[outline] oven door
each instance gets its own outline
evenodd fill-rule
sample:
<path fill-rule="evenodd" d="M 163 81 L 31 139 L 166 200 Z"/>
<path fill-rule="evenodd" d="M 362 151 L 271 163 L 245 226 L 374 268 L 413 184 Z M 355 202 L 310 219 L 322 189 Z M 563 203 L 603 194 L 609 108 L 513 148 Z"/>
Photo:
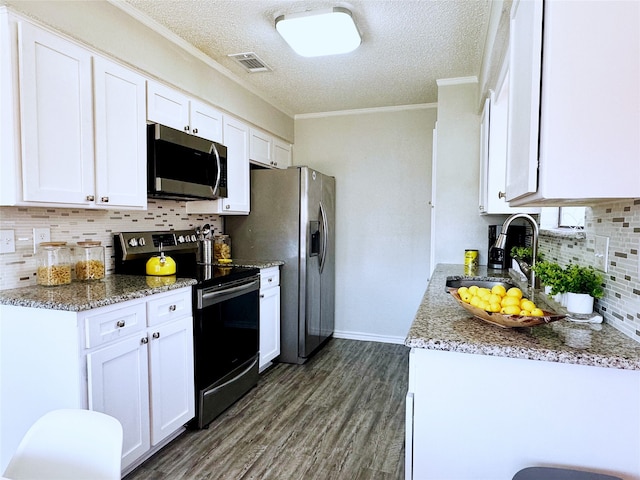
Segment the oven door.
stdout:
<path fill-rule="evenodd" d="M 197 402 L 196 413 L 199 429 L 207 425 L 218 415 L 257 383 L 259 340 L 259 276 L 234 284 L 196 290 L 196 306 L 194 318 L 195 358 L 195 377 Z"/>

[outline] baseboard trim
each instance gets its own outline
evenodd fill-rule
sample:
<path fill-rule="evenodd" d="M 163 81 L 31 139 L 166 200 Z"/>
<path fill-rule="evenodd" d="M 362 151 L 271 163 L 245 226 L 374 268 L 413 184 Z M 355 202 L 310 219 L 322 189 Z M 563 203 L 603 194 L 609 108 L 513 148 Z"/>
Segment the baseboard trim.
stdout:
<path fill-rule="evenodd" d="M 333 337 L 338 338 L 355 340 L 366 341 L 370 341 L 383 343 L 400 344 L 404 344 L 405 340 L 405 337 L 396 337 L 365 333 L 360 332 L 340 331 L 334 331 Z"/>

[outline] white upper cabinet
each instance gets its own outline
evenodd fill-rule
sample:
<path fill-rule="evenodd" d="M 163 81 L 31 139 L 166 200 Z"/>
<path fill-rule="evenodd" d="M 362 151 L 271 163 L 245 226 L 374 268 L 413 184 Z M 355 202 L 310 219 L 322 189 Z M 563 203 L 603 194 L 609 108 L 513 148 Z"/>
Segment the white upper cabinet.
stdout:
<path fill-rule="evenodd" d="M 144 77 L 115 63 L 99 57 L 94 57 L 95 148 L 96 182 L 96 203 L 111 207 L 134 206 L 145 208 L 147 204 L 146 163 L 147 150 L 145 122 L 146 106 L 145 88 L 146 84 Z"/>
<path fill-rule="evenodd" d="M 480 198 L 479 209 L 482 214 L 539 213 L 540 207 L 518 208 L 511 207 L 505 200 L 506 182 L 505 173 L 507 161 L 508 107 L 509 75 L 504 70 L 496 93 L 492 91 L 490 97 L 486 99 L 481 118 L 480 141 L 481 162 L 480 173 Z"/>
<path fill-rule="evenodd" d="M 222 143 L 222 113 L 211 106 L 198 101 L 176 90 L 159 83 L 148 81 L 147 94 L 147 120 L 195 135 L 216 142 Z"/>
<path fill-rule="evenodd" d="M 3 74 L 4 85 L 2 90 L 3 102 L 18 113 L 13 117 L 2 117 L 2 128 L 15 134 L 4 134 L 12 147 L 4 146 L 0 164 L 3 174 L 3 193 L 1 199 L 2 205 L 21 205 L 100 208 L 146 209 L 146 136 L 144 132 L 145 116 L 145 79 L 121 66 L 97 56 L 82 46 L 28 22 L 7 19 L 2 26 L 5 30 L 2 49 L 8 68 Z M 18 42 L 10 42 L 14 35 L 18 36 Z M 18 45 L 14 51 L 9 45 Z"/>
<path fill-rule="evenodd" d="M 637 49 L 640 44 L 640 2 L 599 2 L 515 1 L 511 13 L 509 131 L 507 178 L 507 199 L 512 206 L 585 204 L 622 198 L 636 198 L 640 196 L 640 59 Z"/>
<path fill-rule="evenodd" d="M 227 148 L 227 185 L 228 197 L 210 201 L 194 201 L 186 203 L 186 210 L 188 214 L 206 213 L 211 214 L 248 214 L 250 210 L 249 131 L 249 126 L 232 117 L 225 115 L 223 119 L 223 143 Z"/>
<path fill-rule="evenodd" d="M 252 128 L 250 132 L 250 159 L 255 163 L 263 165 L 270 168 L 276 168 L 287 169 L 291 164 L 291 145 L 280 140 L 261 130 Z"/>
<path fill-rule="evenodd" d="M 91 66 L 91 53 L 81 47 L 62 38 L 25 22 L 19 24 L 19 82 L 22 142 L 23 200 L 27 202 L 47 202 L 81 204 L 94 201 L 94 169 Z"/>

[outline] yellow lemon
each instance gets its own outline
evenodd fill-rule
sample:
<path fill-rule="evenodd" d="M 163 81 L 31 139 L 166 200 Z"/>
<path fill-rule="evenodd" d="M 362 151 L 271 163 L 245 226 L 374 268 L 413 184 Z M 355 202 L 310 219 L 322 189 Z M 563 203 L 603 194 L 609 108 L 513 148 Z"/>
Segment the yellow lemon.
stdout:
<path fill-rule="evenodd" d="M 520 307 L 524 310 L 531 311 L 535 308 L 536 308 L 535 303 L 527 299 L 522 299 L 520 303 Z"/>
<path fill-rule="evenodd" d="M 521 310 L 519 314 L 522 316 L 530 316 L 530 313 L 532 313 L 528 310 Z"/>
<path fill-rule="evenodd" d="M 462 301 L 466 302 L 464 303 L 469 303 L 471 299 L 473 296 L 467 291 L 460 296 Z"/>
<path fill-rule="evenodd" d="M 521 308 L 520 310 L 519 306 L 513 305 L 507 305 L 509 306 L 505 306 L 501 309 L 501 313 L 509 315 L 516 315 L 520 314 Z"/>
<path fill-rule="evenodd" d="M 465 293 L 469 293 L 469 289 L 466 287 L 461 287 L 459 288 L 458 288 L 457 292 L 461 298 Z"/>
<path fill-rule="evenodd" d="M 473 286 L 468 287 L 469 291 L 472 295 L 477 295 L 478 287 L 475 285 L 471 285 Z"/>
<path fill-rule="evenodd" d="M 480 287 L 479 289 L 478 287 L 477 295 L 483 297 L 486 295 L 491 293 L 491 292 L 488 288 Z"/>
<path fill-rule="evenodd" d="M 502 307 L 501 307 L 500 303 L 491 303 L 488 311 L 495 313 L 500 312 Z"/>
<path fill-rule="evenodd" d="M 544 312 L 540 309 L 538 308 L 534 308 L 533 310 L 532 308 L 530 315 L 538 317 L 539 316 L 544 316 Z"/>
<path fill-rule="evenodd" d="M 488 301 L 490 302 L 488 303 L 495 303 L 500 304 L 502 300 L 502 298 L 500 295 L 496 294 L 491 294 Z"/>
<path fill-rule="evenodd" d="M 505 296 L 501 301 L 501 305 L 504 307 L 511 306 L 515 306 L 520 307 L 520 301 L 518 298 L 511 296 Z"/>
<path fill-rule="evenodd" d="M 502 285 L 494 285 L 491 290 L 493 294 L 499 295 L 502 296 L 506 295 L 506 288 Z"/>
<path fill-rule="evenodd" d="M 521 290 L 520 289 L 516 287 L 513 287 L 508 290 L 507 289 L 506 295 L 508 296 L 515 297 L 519 299 L 522 298 L 523 294 Z"/>
<path fill-rule="evenodd" d="M 487 311 L 489 307 L 489 303 L 483 300 L 481 300 L 478 304 L 478 308 L 479 308 L 483 310 Z"/>
<path fill-rule="evenodd" d="M 469 302 L 473 307 L 474 305 L 476 308 L 481 300 L 479 296 L 473 295 Z"/>

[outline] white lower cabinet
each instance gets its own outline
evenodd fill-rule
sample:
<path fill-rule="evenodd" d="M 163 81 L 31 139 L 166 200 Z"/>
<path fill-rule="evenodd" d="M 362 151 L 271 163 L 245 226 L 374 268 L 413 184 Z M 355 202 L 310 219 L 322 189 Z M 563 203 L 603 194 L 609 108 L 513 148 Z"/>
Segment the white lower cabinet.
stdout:
<path fill-rule="evenodd" d="M 640 371 L 501 357 L 413 348 L 409 360 L 409 389 L 406 399 L 406 418 L 405 479 L 438 480 L 509 479 L 522 468 L 541 465 L 564 465 L 601 473 L 606 473 L 630 480 L 640 480 Z"/>
<path fill-rule="evenodd" d="M 73 312 L 0 305 L 1 348 L 0 379 L 0 438 L 2 445 L 0 472 L 4 470 L 11 455 L 29 426 L 45 412 L 58 408 L 86 408 L 106 413 L 120 420 L 124 430 L 122 468 L 125 474 L 170 440 L 195 415 L 193 349 L 193 324 L 191 306 L 191 286 L 83 312 Z"/>
<path fill-rule="evenodd" d="M 260 294 L 260 325 L 259 329 L 260 335 L 260 351 L 259 370 L 261 371 L 269 365 L 280 353 L 280 298 L 279 275 L 279 267 L 270 267 L 261 269 L 260 274 L 261 279 Z"/>

